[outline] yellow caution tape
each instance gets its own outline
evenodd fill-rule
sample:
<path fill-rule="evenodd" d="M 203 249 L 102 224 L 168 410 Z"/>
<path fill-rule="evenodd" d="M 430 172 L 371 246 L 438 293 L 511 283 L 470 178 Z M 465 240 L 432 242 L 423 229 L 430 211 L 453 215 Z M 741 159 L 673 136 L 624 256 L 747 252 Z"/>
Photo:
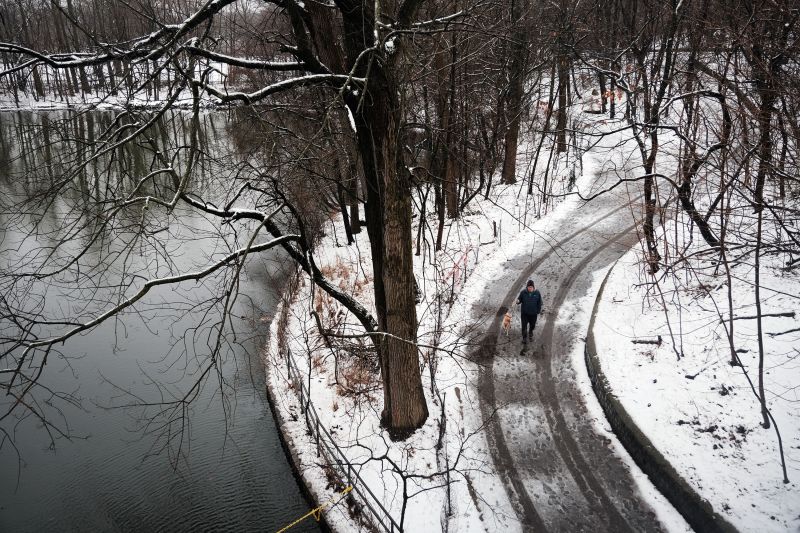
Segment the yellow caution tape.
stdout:
<path fill-rule="evenodd" d="M 296 525 L 311 516 L 318 522 L 321 520 L 322 512 L 326 507 L 337 504 L 341 501 L 342 498 L 352 491 L 353 487 L 352 486 L 348 486 L 336 496 L 333 497 L 323 504 L 311 510 L 303 516 L 288 525 L 277 531 L 277 533 L 283 533 Z"/>

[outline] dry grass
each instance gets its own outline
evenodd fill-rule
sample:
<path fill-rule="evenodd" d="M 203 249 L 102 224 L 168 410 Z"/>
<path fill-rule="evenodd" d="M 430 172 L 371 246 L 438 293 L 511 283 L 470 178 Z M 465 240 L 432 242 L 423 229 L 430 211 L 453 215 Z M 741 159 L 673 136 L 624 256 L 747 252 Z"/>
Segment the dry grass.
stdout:
<path fill-rule="evenodd" d="M 370 402 L 373 398 L 372 393 L 380 389 L 381 384 L 378 373 L 373 365 L 370 361 L 359 358 L 348 357 L 350 358 L 340 360 L 337 391 L 340 396 L 352 398 L 357 398 L 362 397 Z"/>
<path fill-rule="evenodd" d="M 334 264 L 325 266 L 320 269 L 324 276 L 329 279 L 338 286 L 340 290 L 351 294 L 356 297 L 362 295 L 371 281 L 370 277 L 362 275 L 357 271 L 353 271 L 350 266 L 344 263 L 338 256 Z"/>

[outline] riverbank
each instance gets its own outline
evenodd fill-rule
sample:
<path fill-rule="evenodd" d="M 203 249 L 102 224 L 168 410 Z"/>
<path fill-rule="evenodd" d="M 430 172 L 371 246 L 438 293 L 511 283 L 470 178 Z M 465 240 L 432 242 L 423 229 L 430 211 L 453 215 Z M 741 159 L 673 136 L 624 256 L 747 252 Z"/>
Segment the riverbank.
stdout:
<path fill-rule="evenodd" d="M 38 111 L 71 110 L 83 111 L 94 110 L 158 109 L 166 105 L 170 108 L 190 109 L 194 103 L 191 90 L 185 87 L 176 91 L 175 81 L 180 76 L 170 67 L 165 67 L 159 75 L 151 74 L 147 63 L 142 66 L 145 70 L 129 77 L 119 72 L 113 73 L 111 67 L 106 71 L 101 70 L 83 71 L 81 76 L 83 83 L 77 83 L 78 77 L 66 74 L 61 70 L 42 64 L 36 67 L 35 81 L 26 80 L 23 84 L 12 84 L 0 91 L 0 111 Z M 230 67 L 225 63 L 201 59 L 195 67 L 195 73 L 198 78 L 204 77 L 209 85 L 220 90 L 236 91 L 239 87 L 229 83 Z M 206 92 L 200 95 L 200 107 L 213 108 L 218 106 Z"/>

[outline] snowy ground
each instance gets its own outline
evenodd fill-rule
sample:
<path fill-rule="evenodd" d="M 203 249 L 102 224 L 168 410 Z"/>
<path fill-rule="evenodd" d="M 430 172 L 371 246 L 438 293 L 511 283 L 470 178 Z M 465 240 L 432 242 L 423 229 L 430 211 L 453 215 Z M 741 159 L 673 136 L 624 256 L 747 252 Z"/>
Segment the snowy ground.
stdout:
<path fill-rule="evenodd" d="M 341 368 L 340 383 L 360 385 L 369 392 L 355 397 L 334 384 L 334 359 L 317 335 L 309 313 L 314 307 L 324 317 L 339 317 L 337 306 L 324 295 L 311 296 L 311 287 L 305 282 L 291 306 L 287 340 L 301 367 L 308 367 L 310 347 L 312 373 L 311 388 L 316 406 L 352 462 L 364 461 L 369 453 L 360 446 L 365 445 L 377 456 L 386 452 L 409 472 L 425 475 L 452 469 L 450 503 L 442 486 L 446 475 L 410 482 L 409 493 L 425 490 L 409 499 L 404 524 L 408 531 L 520 529 L 503 487 L 494 470 L 483 432 L 481 411 L 475 390 L 478 376 L 478 365 L 466 359 L 475 330 L 492 310 L 483 309 L 478 300 L 489 273 L 503 264 L 515 247 L 526 250 L 527 244 L 519 235 L 538 235 L 535 212 L 543 206 L 533 207 L 531 198 L 524 193 L 527 183 L 510 186 L 496 185 L 490 199 L 476 199 L 461 219 L 445 228 L 446 249 L 435 255 L 427 244 L 415 265 L 423 298 L 417 309 L 421 344 L 440 346 L 434 357 L 426 352 L 423 382 L 430 385 L 431 361 L 436 368 L 436 387 L 426 389 L 430 414 L 428 423 L 405 443 L 393 444 L 386 439 L 377 424 L 382 397 L 377 374 L 357 368 Z M 330 225 L 325 247 L 317 251 L 322 269 L 363 302 L 371 303 L 371 270 L 368 241 L 363 232 L 355 245 L 336 247 L 342 229 Z M 385 503 L 399 522 L 402 500 L 398 476 L 385 461 L 367 461 L 361 472 L 363 478 L 373 480 L 372 490 L 385 491 Z M 270 344 L 270 383 L 287 418 L 300 411 L 295 395 L 287 382 L 275 341 Z M 302 444 L 306 430 L 302 419 L 286 426 L 304 464 L 317 461 L 315 449 Z M 441 451 L 435 448 L 444 403 L 448 426 Z M 568 162 L 563 162 L 555 192 L 563 192 Z M 424 228 L 429 244 L 433 241 L 436 221 L 432 218 Z M 311 480 L 322 502 L 333 496 Z M 526 160 L 520 159 L 520 174 L 530 175 Z M 437 340 L 434 330 L 441 320 L 443 333 Z M 307 476 L 325 480 L 318 471 Z M 548 159 L 543 151 L 542 164 Z M 332 521 L 339 524 L 334 512 Z"/>
<path fill-rule="evenodd" d="M 375 455 L 387 453 L 407 471 L 425 476 L 452 468 L 450 503 L 442 486 L 446 475 L 411 483 L 414 491 L 425 490 L 409 499 L 404 526 L 408 531 L 478 531 L 503 529 L 520 530 L 502 484 L 496 475 L 481 427 L 483 422 L 475 388 L 478 376 L 478 366 L 465 358 L 471 347 L 470 331 L 486 318 L 477 298 L 486 279 L 482 274 L 505 262 L 510 246 L 519 245 L 518 234 L 535 232 L 533 226 L 524 227 L 520 213 L 528 200 L 518 186 L 497 186 L 492 200 L 477 202 L 478 209 L 447 229 L 449 247 L 435 259 L 446 268 L 433 269 L 418 262 L 418 280 L 425 297 L 418 307 L 420 344 L 437 345 L 442 349 L 435 357 L 437 389 L 426 388 L 430 416 L 427 424 L 404 443 L 389 443 L 377 425 L 381 399 L 377 373 L 361 376 L 358 368 L 342 369 L 342 382 L 360 384 L 369 392 L 357 397 L 337 393 L 332 360 L 315 330 L 308 302 L 317 301 L 316 308 L 324 316 L 339 316 L 332 301 L 324 296 L 311 297 L 311 288 L 305 281 L 291 307 L 287 340 L 301 367 L 307 366 L 309 347 L 312 353 L 312 394 L 320 414 L 354 464 L 369 457 L 364 445 Z M 318 252 L 319 260 L 342 287 L 348 287 L 363 303 L 371 300 L 371 266 L 368 259 L 369 245 L 363 232 L 352 247 L 335 247 L 334 226 L 330 227 L 328 247 Z M 402 504 L 399 477 L 385 462 L 368 460 L 360 472 L 373 491 L 384 491 L 385 503 L 399 523 Z M 288 419 L 300 410 L 293 388 L 289 387 L 275 341 L 270 346 L 270 385 Z M 305 436 L 303 418 L 286 426 L 304 465 L 317 462 L 315 447 Z M 321 489 L 327 482 L 318 469 L 306 475 L 322 502 L 334 495 Z M 442 450 L 435 449 L 444 402 L 448 428 Z M 352 527 L 338 511 L 329 516 L 344 531 Z M 430 384 L 431 352 L 427 353 L 423 383 Z M 444 334 L 437 340 L 433 334 L 437 321 L 442 319 Z M 460 311 L 475 307 L 479 316 L 465 316 Z M 497 222 L 499 233 L 495 239 L 492 222 Z"/>
<path fill-rule="evenodd" d="M 532 215 L 522 184 L 495 188 L 495 197 L 476 203 L 473 212 L 449 227 L 448 249 L 435 259 L 439 269 L 423 268 L 425 261 L 419 261 L 417 273 L 424 299 L 418 308 L 422 344 L 439 346 L 438 357 L 426 353 L 423 382 L 430 383 L 432 360 L 435 367 L 436 386 L 426 390 L 431 414 L 427 425 L 404 443 L 391 443 L 382 436 L 377 424 L 381 402 L 378 375 L 368 376 L 368 394 L 353 398 L 336 386 L 333 352 L 317 337 L 310 310 L 341 321 L 337 308 L 325 297 L 311 295 L 312 288 L 305 284 L 291 305 L 287 341 L 302 368 L 309 369 L 312 394 L 319 413 L 353 463 L 363 462 L 362 475 L 374 491 L 383 492 L 385 504 L 398 522 L 403 512 L 399 476 L 385 460 L 367 459 L 371 456 L 388 455 L 408 472 L 426 476 L 452 468 L 450 501 L 442 486 L 446 478 L 439 474 L 428 480 L 410 480 L 409 494 L 423 490 L 408 500 L 404 526 L 410 531 L 479 531 L 524 530 L 491 457 L 480 399 L 480 366 L 468 358 L 498 310 L 485 296 L 501 290 L 504 295 L 521 267 L 532 260 L 534 252 L 548 249 L 556 242 L 566 221 L 580 226 L 583 205 L 577 197 L 567 197 L 549 216 L 539 219 Z M 360 300 L 369 300 L 371 274 L 366 256 L 369 249 L 364 235 L 359 236 L 358 246 L 337 247 L 331 230 L 320 260 L 343 288 L 348 287 Z M 293 387 L 287 385 L 282 358 L 277 348 L 277 330 L 270 345 L 270 384 L 287 422 L 286 428 L 304 466 L 318 462 L 314 444 L 307 436 Z M 622 458 L 635 483 L 666 530 L 686 531 L 685 523 L 638 470 L 620 445 L 611 444 L 612 452 Z M 582 342 L 571 361 L 588 401 L 595 432 L 613 438 L 585 376 Z M 321 502 L 335 496 L 319 468 L 302 469 Z M 569 304 L 576 327 L 585 327 L 595 298 L 590 296 Z M 588 191 L 603 155 L 584 155 L 585 171 L 577 186 Z M 339 382 L 363 383 L 364 374 L 344 367 L 338 369 Z M 352 528 L 341 509 L 328 515 L 335 527 L 344 530 Z M 447 418 L 443 449 L 435 450 L 443 405 Z M 437 340 L 431 333 L 440 319 L 443 333 Z M 502 227 L 502 236 L 493 234 L 493 222 Z M 597 122 L 590 127 L 606 127 Z M 561 173 L 567 175 L 566 164 Z"/>
<path fill-rule="evenodd" d="M 439 268 L 427 276 L 422 267 L 431 256 L 417 264 L 423 300 L 419 307 L 421 343 L 442 348 L 435 360 L 436 387 L 427 389 L 430 417 L 425 427 L 404 443 L 392 443 L 382 437 L 377 422 L 382 398 L 376 374 L 366 379 L 369 392 L 358 399 L 336 391 L 332 355 L 316 334 L 309 313 L 313 306 L 336 318 L 335 306 L 324 298 L 313 298 L 306 283 L 291 305 L 287 340 L 301 365 L 311 368 L 311 389 L 318 411 L 352 462 L 363 463 L 361 474 L 399 522 L 403 506 L 400 476 L 387 461 L 374 458 L 386 454 L 407 473 L 426 475 L 454 466 L 449 504 L 442 474 L 427 480 L 410 480 L 404 527 L 411 531 L 444 531 L 521 530 L 521 526 L 488 450 L 477 387 L 480 368 L 466 357 L 498 311 L 480 298 L 500 280 L 517 276 L 508 267 L 553 241 L 562 222 L 580 215 L 582 203 L 572 196 L 541 220 L 523 213 L 535 212 L 520 185 L 497 187 L 491 200 L 481 200 L 461 222 L 449 226 L 448 249 L 435 258 Z M 800 499 L 796 483 L 782 484 L 773 432 L 758 428 L 759 410 L 738 369 L 727 366 L 724 339 L 707 326 L 719 323 L 716 315 L 703 317 L 688 309 L 684 310 L 683 347 L 686 356 L 677 364 L 657 305 L 654 311 L 644 308 L 653 300 L 629 288 L 641 282 L 635 249 L 617 264 L 607 285 L 601 310 L 597 326 L 598 349 L 606 371 L 626 408 L 675 466 L 720 513 L 741 529 L 797 530 Z M 798 421 L 794 383 L 798 383 L 797 338 L 788 335 L 783 344 L 767 348 L 777 359 L 770 363 L 771 406 L 784 436 L 792 480 L 797 473 Z M 607 435 L 613 449 L 630 468 L 637 487 L 667 531 L 684 531 L 689 528 L 638 469 L 613 437 L 586 375 L 581 342 L 572 353 L 572 366 L 599 435 Z M 357 247 L 337 247 L 332 225 L 322 254 L 331 274 L 363 300 L 369 300 L 371 291 L 367 236 L 359 235 Z M 287 385 L 275 342 L 271 344 L 270 384 L 290 422 L 285 426 L 304 465 L 318 463 L 314 446 L 308 437 L 293 390 Z M 595 270 L 586 296 L 570 303 L 574 318 L 585 330 L 597 292 L 608 269 Z M 335 496 L 320 468 L 302 469 L 321 502 Z M 797 289 L 781 289 L 787 294 L 769 299 L 769 312 L 791 309 Z M 335 528 L 346 530 L 354 528 L 342 506 L 328 515 Z M 668 340 L 659 348 L 629 343 L 632 337 L 642 338 L 660 334 Z M 584 191 L 591 189 L 591 154 L 584 156 L 585 171 L 577 184 Z M 448 420 L 443 450 L 435 450 L 443 406 Z M 779 318 L 765 327 L 767 332 L 785 331 L 791 319 Z M 423 383 L 431 381 L 431 351 L 427 351 Z M 437 339 L 429 335 L 441 318 L 443 334 Z M 364 382 L 365 376 L 350 368 L 352 382 Z M 764 280 L 764 286 L 778 288 L 783 279 Z M 698 301 L 698 295 L 685 295 L 682 302 Z M 443 294 L 446 303 L 436 306 L 436 294 Z M 738 334 L 753 335 L 744 324 Z M 503 230 L 495 237 L 492 222 Z M 743 359 L 756 353 L 752 348 Z"/>
<path fill-rule="evenodd" d="M 800 332 L 782 333 L 798 327 L 797 317 L 768 317 L 764 319 L 765 381 L 768 403 L 782 436 L 790 483 L 784 485 L 775 430 L 761 428 L 760 406 L 741 368 L 730 365 L 729 343 L 721 318 L 727 322 L 729 312 L 725 271 L 712 254 L 707 254 L 694 272 L 683 272 L 678 286 L 670 276 L 663 280 L 659 290 L 645 283 L 650 278 L 642 273 L 641 249 L 633 249 L 621 259 L 609 277 L 594 328 L 598 353 L 611 387 L 639 427 L 685 479 L 722 515 L 742 531 L 800 531 L 800 358 Z M 746 318 L 756 315 L 753 294 L 753 266 L 747 258 L 733 268 L 733 305 L 735 337 L 738 355 L 754 384 L 757 378 L 758 352 L 755 320 Z M 796 276 L 783 271 L 781 262 L 773 260 L 762 268 L 763 314 L 797 310 L 800 283 Z M 634 344 L 632 340 L 653 340 L 662 337 L 662 345 Z"/>

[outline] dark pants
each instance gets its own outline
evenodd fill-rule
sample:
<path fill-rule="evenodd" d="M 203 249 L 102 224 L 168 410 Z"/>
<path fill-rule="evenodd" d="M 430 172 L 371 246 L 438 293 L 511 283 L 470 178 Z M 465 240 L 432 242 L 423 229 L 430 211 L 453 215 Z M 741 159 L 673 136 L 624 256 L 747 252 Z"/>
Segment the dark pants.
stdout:
<path fill-rule="evenodd" d="M 522 335 L 524 340 L 528 337 L 532 337 L 533 331 L 535 329 L 537 318 L 537 314 L 531 314 L 521 313 Z"/>

